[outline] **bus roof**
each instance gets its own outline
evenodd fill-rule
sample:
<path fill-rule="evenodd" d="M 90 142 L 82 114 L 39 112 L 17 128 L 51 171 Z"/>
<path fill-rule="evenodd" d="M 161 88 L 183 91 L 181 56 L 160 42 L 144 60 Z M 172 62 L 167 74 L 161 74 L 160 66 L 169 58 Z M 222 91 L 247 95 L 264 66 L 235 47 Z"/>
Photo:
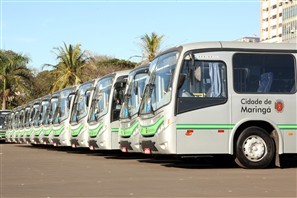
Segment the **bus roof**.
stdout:
<path fill-rule="evenodd" d="M 251 43 L 235 41 L 214 41 L 212 42 L 199 42 L 186 44 L 174 47 L 160 53 L 158 56 L 165 53 L 172 51 L 188 51 L 197 49 L 198 50 L 207 50 L 207 49 L 211 50 L 226 51 L 224 50 L 231 51 L 283 51 L 297 53 L 297 43 Z"/>

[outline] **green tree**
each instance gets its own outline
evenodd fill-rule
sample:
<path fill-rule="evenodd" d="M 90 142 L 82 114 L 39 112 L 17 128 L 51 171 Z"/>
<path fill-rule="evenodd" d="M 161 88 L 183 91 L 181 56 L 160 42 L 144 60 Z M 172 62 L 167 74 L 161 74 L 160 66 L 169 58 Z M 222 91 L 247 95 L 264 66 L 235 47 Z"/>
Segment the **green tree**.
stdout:
<path fill-rule="evenodd" d="M 97 76 L 93 76 L 93 78 L 106 75 L 116 71 L 132 69 L 138 64 L 135 63 L 127 60 L 119 59 L 115 58 L 106 56 L 95 56 L 91 59 L 90 63 L 95 66 L 96 70 L 97 71 L 91 72 Z"/>
<path fill-rule="evenodd" d="M 0 75 L 2 99 L 2 109 L 6 109 L 7 105 L 7 100 L 10 99 L 11 101 L 17 98 L 26 101 L 26 96 L 30 95 L 30 91 L 32 79 L 32 74 L 31 70 L 27 68 L 26 64 L 27 65 L 30 59 L 24 55 L 16 53 L 12 51 L 8 51 L 0 50 Z"/>
<path fill-rule="evenodd" d="M 34 86 L 34 89 L 32 90 L 32 94 L 34 97 L 33 99 L 41 97 L 49 94 L 50 93 L 51 93 L 52 86 L 56 80 L 54 75 L 53 72 L 49 71 L 45 70 L 47 71 L 42 71 L 37 74 L 34 78 L 33 82 Z"/>
<path fill-rule="evenodd" d="M 58 52 L 55 53 L 57 57 L 58 63 L 57 65 L 47 64 L 46 63 L 43 67 L 49 66 L 50 67 L 54 67 L 52 71 L 54 75 L 56 80 L 52 86 L 51 92 L 55 92 L 54 91 L 62 89 L 69 86 L 78 84 L 82 82 L 81 78 L 82 76 L 82 69 L 85 65 L 89 59 L 90 58 L 86 55 L 86 51 L 82 51 L 81 49 L 81 45 L 77 44 L 74 46 L 70 44 L 67 46 L 64 42 L 64 47 L 53 48 Z"/>
<path fill-rule="evenodd" d="M 152 31 L 151 35 L 146 34 L 141 37 L 141 41 L 142 39 L 141 45 L 143 52 L 142 58 L 146 61 L 151 62 L 159 51 L 162 39 L 164 38 L 164 35 L 160 35 L 160 36 L 153 32 Z"/>

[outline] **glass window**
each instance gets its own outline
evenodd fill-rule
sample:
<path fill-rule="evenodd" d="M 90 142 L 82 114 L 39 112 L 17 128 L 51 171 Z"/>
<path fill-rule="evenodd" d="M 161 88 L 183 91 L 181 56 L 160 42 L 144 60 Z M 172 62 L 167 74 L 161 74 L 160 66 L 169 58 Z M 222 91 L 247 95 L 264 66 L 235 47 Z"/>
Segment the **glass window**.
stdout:
<path fill-rule="evenodd" d="M 233 78 L 234 90 L 239 93 L 295 93 L 295 74 L 294 59 L 292 55 L 286 54 L 257 54 L 239 53 L 234 55 L 233 60 Z"/>
<path fill-rule="evenodd" d="M 177 114 L 209 107 L 212 106 L 221 105 L 227 102 L 227 74 L 226 67 L 225 63 L 221 61 L 217 61 L 201 60 L 202 58 L 205 59 L 205 56 L 193 52 L 185 57 L 182 64 L 182 69 L 180 72 L 177 84 L 179 88 L 177 102 L 176 106 L 177 110 Z"/>
<path fill-rule="evenodd" d="M 72 100 L 73 98 L 74 100 L 75 95 L 68 95 L 74 90 L 65 90 L 63 91 L 62 91 L 59 99 L 57 103 L 57 105 L 53 114 L 53 119 L 52 117 L 53 123 L 54 124 L 58 124 L 63 121 L 67 119 L 70 112 L 70 104 Z"/>
<path fill-rule="evenodd" d="M 75 97 L 75 99 L 71 115 L 70 123 L 77 122 L 83 118 L 88 114 L 88 109 L 87 104 L 89 101 L 87 100 L 90 93 L 90 92 L 86 91 L 93 86 L 93 82 L 88 82 L 90 83 L 83 84 L 80 86 Z"/>
<path fill-rule="evenodd" d="M 44 117 L 43 118 L 42 123 L 43 125 L 47 125 L 51 124 L 52 120 L 53 114 L 56 108 L 58 100 L 58 98 L 52 98 L 49 105 L 47 106 Z"/>
<path fill-rule="evenodd" d="M 29 107 L 26 107 L 25 112 L 25 125 L 26 127 L 30 127 L 31 123 L 29 122 L 31 122 L 30 115 L 31 110 L 31 106 L 27 106 Z"/>
<path fill-rule="evenodd" d="M 150 70 L 151 74 L 150 76 L 149 83 L 146 87 L 144 93 L 143 99 L 140 106 L 140 114 L 147 114 L 152 113 L 169 103 L 171 99 L 172 90 L 171 88 L 175 69 L 177 60 L 179 53 L 177 52 L 170 52 L 170 53 L 162 55 L 158 58 L 154 59 L 150 65 Z"/>
<path fill-rule="evenodd" d="M 114 78 L 112 77 L 107 77 L 109 78 L 104 78 L 98 81 L 96 87 L 92 101 L 92 102 L 88 119 L 88 122 L 96 122 L 104 115 L 108 113 L 109 101 L 110 96 L 113 82 Z"/>
<path fill-rule="evenodd" d="M 148 75 L 147 73 L 140 73 L 135 75 L 135 73 L 132 73 L 131 76 L 129 74 L 127 93 L 126 91 L 125 97 L 125 101 L 122 107 L 120 115 L 120 118 L 129 118 L 129 117 L 134 115 L 138 112 L 142 95 L 145 86 L 145 82 Z"/>
<path fill-rule="evenodd" d="M 185 80 L 182 86 L 179 90 L 179 97 L 204 97 L 219 98 L 226 97 L 226 67 L 224 63 L 217 61 L 200 61 L 197 59 L 193 60 L 189 58 L 188 60 L 184 60 L 183 66 L 182 73 L 185 77 Z"/>

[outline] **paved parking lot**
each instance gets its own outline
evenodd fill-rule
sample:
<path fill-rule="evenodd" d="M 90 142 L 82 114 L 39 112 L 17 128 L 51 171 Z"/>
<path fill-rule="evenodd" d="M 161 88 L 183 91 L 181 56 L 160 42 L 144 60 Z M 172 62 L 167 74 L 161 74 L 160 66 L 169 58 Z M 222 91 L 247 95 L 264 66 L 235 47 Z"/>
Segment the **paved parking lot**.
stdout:
<path fill-rule="evenodd" d="M 151 158 L 141 155 L 124 155 L 120 153 L 96 153 L 85 150 L 59 149 L 48 147 L 35 147 L 28 145 L 6 144 L 0 144 L 1 170 L 1 181 L 0 198 L 13 197 L 296 197 L 297 179 L 297 164 L 295 160 L 288 162 L 288 166 L 282 169 L 278 168 L 259 170 L 251 170 L 243 169 L 231 166 L 225 167 L 208 163 L 204 160 L 192 161 L 182 161 L 171 158 L 162 159 L 158 158 Z"/>

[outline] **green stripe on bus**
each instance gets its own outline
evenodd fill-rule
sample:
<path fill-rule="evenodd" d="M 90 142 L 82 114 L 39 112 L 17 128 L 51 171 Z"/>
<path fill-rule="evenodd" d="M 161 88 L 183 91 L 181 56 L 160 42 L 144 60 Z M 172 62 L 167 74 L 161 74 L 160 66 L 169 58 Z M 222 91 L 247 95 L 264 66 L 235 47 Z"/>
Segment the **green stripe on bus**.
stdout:
<path fill-rule="evenodd" d="M 62 132 L 63 131 L 65 126 L 63 124 L 61 127 L 57 129 L 53 129 L 54 136 L 59 136 Z"/>
<path fill-rule="evenodd" d="M 74 137 L 78 136 L 78 135 L 81 131 L 83 127 L 83 126 L 81 123 L 80 125 L 77 129 L 71 130 L 71 135 Z"/>
<path fill-rule="evenodd" d="M 176 127 L 176 129 L 203 129 L 201 130 L 206 129 L 204 130 L 211 129 L 233 129 L 235 125 L 233 124 L 177 124 Z"/>
<path fill-rule="evenodd" d="M 19 130 L 19 135 L 22 136 L 24 135 L 25 131 L 26 130 L 21 130 L 20 132 Z"/>
<path fill-rule="evenodd" d="M 39 135 L 42 131 L 42 127 L 40 127 L 40 128 L 35 131 L 34 129 L 34 132 L 35 136 L 39 136 Z"/>
<path fill-rule="evenodd" d="M 52 126 L 50 126 L 50 128 L 46 130 L 44 130 L 44 134 L 45 136 L 49 136 L 49 134 L 50 134 L 52 130 Z"/>
<path fill-rule="evenodd" d="M 133 133 L 139 124 L 138 121 L 135 121 L 132 126 L 129 127 L 124 129 L 120 129 L 120 133 L 122 137 L 130 137 Z"/>
<path fill-rule="evenodd" d="M 30 130 L 26 131 L 27 138 L 28 137 L 30 137 L 31 133 L 32 135 L 33 129 L 31 128 Z"/>
<path fill-rule="evenodd" d="M 141 126 L 140 131 L 140 133 L 144 136 L 150 136 L 155 134 L 159 128 L 164 122 L 164 116 L 162 116 L 157 122 L 152 125 L 146 126 Z"/>
<path fill-rule="evenodd" d="M 99 133 L 103 127 L 103 123 L 102 122 L 100 123 L 99 124 L 95 129 L 89 129 L 89 136 L 92 138 L 96 137 Z"/>
<path fill-rule="evenodd" d="M 119 128 L 112 128 L 112 132 L 119 132 Z"/>
<path fill-rule="evenodd" d="M 233 129 L 235 125 L 233 124 L 177 124 L 176 127 L 176 129 L 206 129 Z M 277 126 L 281 129 L 290 129 L 295 130 L 297 129 L 297 125 L 295 124 L 278 124 Z"/>
<path fill-rule="evenodd" d="M 277 126 L 281 129 L 288 129 L 293 130 L 297 130 L 297 124 L 278 124 Z"/>

